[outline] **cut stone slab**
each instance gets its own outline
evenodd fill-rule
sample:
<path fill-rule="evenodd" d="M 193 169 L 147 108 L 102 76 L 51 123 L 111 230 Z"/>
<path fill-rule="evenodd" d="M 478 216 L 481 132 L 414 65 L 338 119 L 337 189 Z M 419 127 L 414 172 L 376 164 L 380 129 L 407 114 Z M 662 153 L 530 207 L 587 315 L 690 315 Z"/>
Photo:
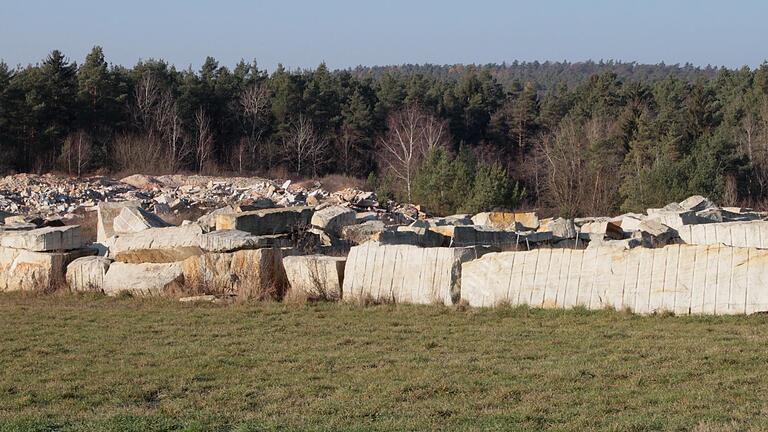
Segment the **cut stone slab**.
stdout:
<path fill-rule="evenodd" d="M 103 291 L 105 274 L 106 275 L 112 261 L 104 257 L 91 256 L 74 259 L 66 268 L 66 282 L 72 292 L 99 292 Z"/>
<path fill-rule="evenodd" d="M 206 252 L 231 252 L 246 249 L 254 249 L 274 247 L 290 247 L 291 239 L 289 235 L 283 234 L 256 236 L 244 231 L 234 230 L 224 230 L 220 231 L 214 231 L 200 235 L 199 247 Z"/>
<path fill-rule="evenodd" d="M 584 307 L 590 309 L 612 308 L 618 310 L 628 309 L 641 314 L 669 311 L 679 314 L 738 314 L 768 311 L 768 293 L 764 283 L 768 278 L 768 251 L 751 248 L 737 248 L 720 245 L 669 245 L 659 249 L 637 248 L 629 250 L 605 247 L 582 250 L 552 249 L 540 249 L 524 252 L 492 253 L 462 265 L 462 298 L 472 306 L 489 307 L 504 303 L 515 305 L 526 304 L 533 307 L 558 308 Z"/>
<path fill-rule="evenodd" d="M 36 252 L 72 250 L 82 248 L 84 245 L 81 235 L 80 227 L 76 225 L 71 226 L 39 228 L 27 231 L 21 231 L 5 232 L 0 235 L 0 246 L 19 249 L 23 249 Z"/>
<path fill-rule="evenodd" d="M 109 238 L 115 235 L 113 224 L 115 218 L 119 215 L 123 208 L 141 208 L 141 201 L 127 201 L 125 202 L 100 202 L 97 207 L 97 242 L 101 243 L 105 242 Z"/>
<path fill-rule="evenodd" d="M 248 232 L 255 235 L 265 235 L 289 233 L 300 227 L 304 227 L 309 225 L 314 211 L 312 207 L 292 207 L 288 208 L 281 208 L 260 210 L 230 214 L 221 214 L 216 216 L 216 229 L 221 230 L 234 229 Z"/>
<path fill-rule="evenodd" d="M 290 256 L 283 258 L 283 264 L 290 287 L 286 295 L 286 299 L 319 300 L 327 300 L 336 301 L 341 299 L 346 257 L 335 257 L 319 255 L 310 255 L 306 256 Z"/>
<path fill-rule="evenodd" d="M 461 263 L 474 259 L 486 252 L 483 248 L 423 248 L 407 245 L 384 245 L 374 242 L 368 242 L 362 245 L 351 248 L 345 267 L 343 285 L 343 300 L 349 302 L 371 301 L 384 303 L 453 304 L 459 300 L 461 289 Z"/>
<path fill-rule="evenodd" d="M 540 232 L 551 232 L 554 239 L 556 240 L 571 239 L 575 239 L 577 235 L 576 227 L 572 219 L 557 218 L 553 219 L 546 219 L 542 220 L 540 226 L 537 231 Z"/>
<path fill-rule="evenodd" d="M 202 233 L 202 229 L 197 223 L 178 227 L 157 228 L 153 228 L 130 234 L 123 234 L 109 239 L 103 244 L 108 248 L 110 256 L 115 256 L 123 252 L 133 250 L 166 249 L 173 249 L 181 247 L 191 247 L 200 245 L 200 237 Z"/>
<path fill-rule="evenodd" d="M 678 229 L 685 225 L 692 225 L 712 222 L 711 220 L 699 218 L 693 211 L 672 211 L 648 209 L 648 217 L 645 219 L 656 220 L 674 229 Z"/>
<path fill-rule="evenodd" d="M 580 228 L 580 233 L 585 234 L 589 234 L 591 238 L 598 238 L 602 236 L 608 237 L 615 240 L 620 240 L 624 238 L 624 232 L 620 226 L 610 221 L 596 221 L 594 222 L 590 222 L 583 224 Z"/>
<path fill-rule="evenodd" d="M 91 254 L 95 251 L 84 249 L 66 252 L 36 252 L 14 248 L 0 247 L 0 291 L 42 291 L 54 289 L 64 285 L 66 269 L 68 263 L 80 257 Z"/>
<path fill-rule="evenodd" d="M 520 213 L 510 212 L 485 212 L 477 214 L 471 218 L 472 222 L 476 225 L 490 227 L 502 230 L 536 230 L 539 226 L 539 220 L 538 215 L 534 212 L 524 212 Z"/>
<path fill-rule="evenodd" d="M 706 198 L 702 196 L 698 195 L 694 195 L 687 198 L 678 204 L 683 210 L 700 211 L 708 209 L 716 208 L 716 205 Z"/>
<path fill-rule="evenodd" d="M 145 210 L 139 207 L 124 207 L 113 221 L 113 229 L 116 234 L 134 233 L 146 230 L 152 228 L 159 228 L 171 226 L 156 215 Z"/>
<path fill-rule="evenodd" d="M 342 229 L 341 238 L 355 244 L 361 244 L 367 241 L 376 239 L 379 234 L 380 233 L 385 230 L 385 226 L 384 222 L 377 220 L 369 221 L 356 225 L 347 226 Z"/>
<path fill-rule="evenodd" d="M 105 294 L 113 296 L 125 292 L 140 296 L 171 296 L 176 295 L 184 291 L 184 280 L 181 263 L 142 263 L 141 264 L 113 262 L 105 274 L 103 287 Z"/>
<path fill-rule="evenodd" d="M 340 235 L 343 227 L 350 225 L 354 225 L 356 222 L 356 213 L 354 210 L 341 206 L 330 206 L 319 210 L 315 211 L 311 218 L 311 225 L 336 236 Z"/>
<path fill-rule="evenodd" d="M 189 258 L 182 263 L 182 267 L 186 286 L 193 292 L 221 295 L 236 295 L 245 299 L 270 299 L 281 300 L 287 288 L 287 281 L 282 263 L 283 257 L 294 254 L 293 249 L 266 249 L 244 250 L 228 253 L 207 253 L 200 256 Z"/>
<path fill-rule="evenodd" d="M 223 207 L 214 210 L 205 215 L 204 215 L 197 219 L 198 224 L 202 227 L 205 232 L 212 231 L 216 230 L 216 217 L 221 214 L 225 214 L 240 213 L 238 206 L 228 205 Z"/>

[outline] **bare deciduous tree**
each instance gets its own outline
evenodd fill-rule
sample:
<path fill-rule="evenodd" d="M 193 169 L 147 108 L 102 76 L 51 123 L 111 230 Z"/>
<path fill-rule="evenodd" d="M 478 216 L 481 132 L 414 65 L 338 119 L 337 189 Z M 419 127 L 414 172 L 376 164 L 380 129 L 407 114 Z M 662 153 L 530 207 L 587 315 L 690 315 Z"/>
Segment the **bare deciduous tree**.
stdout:
<path fill-rule="evenodd" d="M 195 149 L 196 163 L 198 172 L 202 172 L 205 165 L 212 153 L 213 147 L 213 136 L 210 124 L 210 120 L 205 111 L 201 106 L 195 113 L 194 117 L 196 134 L 195 141 Z"/>
<path fill-rule="evenodd" d="M 329 147 L 327 139 L 318 136 L 311 121 L 304 116 L 301 116 L 291 125 L 291 131 L 283 141 L 283 151 L 285 160 L 294 167 L 297 174 L 300 174 L 309 167 L 312 167 L 313 175 L 317 175 L 318 170 L 325 161 Z"/>
<path fill-rule="evenodd" d="M 241 173 L 247 156 L 252 160 L 257 160 L 257 153 L 262 133 L 263 122 L 269 107 L 269 89 L 262 83 L 257 83 L 245 89 L 241 94 L 237 102 L 237 111 L 244 136 L 238 145 L 236 161 L 238 169 Z"/>
<path fill-rule="evenodd" d="M 584 122 L 568 119 L 563 120 L 554 132 L 543 136 L 539 141 L 536 159 L 543 161 L 544 165 L 543 170 L 546 174 L 542 192 L 549 203 L 558 206 L 562 215 L 571 217 L 581 214 L 589 214 L 609 212 L 616 184 L 618 184 L 618 170 L 619 162 L 614 156 L 601 150 L 600 143 L 611 136 L 614 124 L 599 118 Z"/>
<path fill-rule="evenodd" d="M 386 134 L 379 139 L 379 156 L 381 167 L 401 183 L 410 203 L 412 195 L 412 183 L 421 162 L 429 152 L 438 147 L 447 146 L 448 137 L 446 124 L 415 106 L 409 106 L 390 115 L 387 121 L 388 130 Z"/>
<path fill-rule="evenodd" d="M 69 135 L 65 141 L 62 150 L 62 156 L 66 161 L 69 174 L 76 174 L 79 178 L 91 159 L 92 143 L 91 136 L 82 130 L 80 130 Z"/>

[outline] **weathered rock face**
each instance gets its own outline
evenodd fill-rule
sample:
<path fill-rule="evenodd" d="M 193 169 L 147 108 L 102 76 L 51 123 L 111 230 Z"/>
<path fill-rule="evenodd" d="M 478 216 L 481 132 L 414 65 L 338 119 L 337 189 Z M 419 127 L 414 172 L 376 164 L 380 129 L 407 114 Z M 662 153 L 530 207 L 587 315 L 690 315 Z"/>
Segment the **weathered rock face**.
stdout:
<path fill-rule="evenodd" d="M 481 256 L 483 252 L 481 248 L 423 248 L 405 245 L 381 245 L 375 242 L 368 242 L 363 245 L 351 248 L 344 271 L 343 296 L 344 301 L 363 301 L 428 304 L 438 303 L 449 305 L 459 300 L 461 289 L 460 279 L 461 271 L 461 263 Z"/>
<path fill-rule="evenodd" d="M 123 208 L 140 208 L 141 204 L 140 201 L 126 201 L 124 202 L 100 202 L 97 207 L 97 241 L 101 243 L 105 242 L 109 238 L 115 235 L 113 224 L 115 218 L 119 215 Z"/>
<path fill-rule="evenodd" d="M 356 225 L 347 226 L 342 229 L 341 236 L 342 239 L 349 241 L 354 244 L 361 244 L 373 239 L 377 238 L 379 233 L 385 230 L 385 224 L 381 221 L 376 220 L 374 221 L 369 221 Z"/>
<path fill-rule="evenodd" d="M 297 227 L 308 226 L 314 212 L 313 208 L 309 207 L 292 207 L 288 208 L 281 208 L 261 210 L 238 213 L 217 215 L 216 222 L 216 230 L 227 230 L 231 229 L 244 231 L 256 235 L 266 235 L 288 233 L 297 228 Z"/>
<path fill-rule="evenodd" d="M 619 225 L 607 220 L 596 221 L 583 224 L 580 228 L 580 233 L 589 235 L 594 240 L 599 240 L 606 237 L 616 240 L 620 240 L 624 238 L 624 230 Z"/>
<path fill-rule="evenodd" d="M 716 207 L 714 203 L 702 196 L 698 195 L 694 195 L 686 199 L 679 203 L 680 207 L 685 210 L 700 211 Z"/>
<path fill-rule="evenodd" d="M 88 256 L 75 259 L 66 267 L 66 281 L 71 291 L 78 292 L 89 292 L 89 291 L 102 292 L 104 285 L 104 279 L 112 260 L 103 257 L 93 256 Z"/>
<path fill-rule="evenodd" d="M 50 251 L 60 251 L 77 249 L 83 247 L 84 243 L 81 237 L 81 231 L 79 226 L 74 225 L 72 226 L 39 228 L 27 231 L 16 231 L 0 233 L 0 246 L 39 252 Z"/>
<path fill-rule="evenodd" d="M 582 306 L 592 309 L 611 307 L 619 310 L 628 308 L 638 313 L 651 313 L 661 311 L 672 311 L 678 314 L 726 314 L 749 313 L 768 310 L 768 292 L 765 288 L 768 277 L 768 251 L 751 248 L 737 248 L 722 246 L 671 245 L 658 249 L 636 248 L 629 250 L 598 248 L 584 250 L 542 249 L 525 252 L 509 252 L 488 254 L 480 259 L 463 264 L 462 273 L 462 298 L 474 306 L 492 306 L 503 303 L 562 308 Z"/>
<path fill-rule="evenodd" d="M 122 251 L 113 255 L 114 262 L 131 263 L 169 263 L 181 261 L 193 256 L 198 256 L 204 253 L 200 247 L 196 246 L 180 246 L 180 247 L 160 249 L 137 249 Z"/>
<path fill-rule="evenodd" d="M 103 290 L 106 295 L 117 295 L 122 292 L 129 292 L 134 295 L 143 296 L 171 296 L 184 292 L 184 281 L 181 263 L 165 263 L 161 264 L 151 263 L 143 263 L 139 264 L 114 262 L 109 267 L 104 277 Z"/>
<path fill-rule="evenodd" d="M 315 211 L 311 218 L 311 225 L 312 225 L 336 236 L 340 235 L 343 227 L 355 224 L 356 222 L 356 212 L 346 207 L 338 206 L 330 206 L 319 210 Z"/>
<path fill-rule="evenodd" d="M 554 219 L 542 220 L 538 232 L 551 232 L 554 238 L 558 240 L 567 239 L 575 239 L 577 235 L 577 231 L 573 219 L 556 218 Z"/>
<path fill-rule="evenodd" d="M 146 230 L 152 228 L 159 228 L 171 226 L 157 216 L 138 207 L 128 207 L 123 207 L 117 217 L 113 218 L 113 229 L 116 234 L 134 233 Z"/>
<path fill-rule="evenodd" d="M 287 281 L 282 262 L 283 255 L 292 255 L 292 250 L 270 249 L 243 250 L 231 253 L 207 253 L 197 257 L 192 257 L 181 263 L 187 289 L 199 293 L 208 293 L 222 295 L 236 295 L 245 299 L 281 299 L 285 292 L 287 285 Z"/>
<path fill-rule="evenodd" d="M 123 252 L 134 250 L 167 249 L 174 249 L 182 247 L 192 247 L 199 246 L 202 229 L 199 225 L 193 224 L 177 227 L 157 228 L 153 228 L 130 234 L 124 234 L 111 238 L 103 243 L 109 248 L 109 256 L 115 256 Z"/>
<path fill-rule="evenodd" d="M 200 248 L 205 251 L 210 252 L 231 252 L 246 249 L 254 249 L 276 247 L 288 247 L 291 241 L 290 236 L 283 234 L 256 236 L 246 232 L 237 230 L 221 230 L 200 235 Z"/>
<path fill-rule="evenodd" d="M 539 226 L 539 219 L 536 213 L 532 212 L 517 213 L 511 212 L 484 212 L 477 214 L 471 218 L 472 222 L 476 225 L 489 227 L 501 230 L 536 230 Z"/>
<path fill-rule="evenodd" d="M 67 252 L 37 252 L 12 248 L 0 247 L 0 291 L 27 291 L 48 290 L 57 288 L 65 283 L 65 272 L 67 264 L 75 259 L 93 253 L 89 250 L 78 250 Z"/>
<path fill-rule="evenodd" d="M 290 288 L 285 298 L 296 299 L 325 300 L 341 300 L 346 257 L 334 257 L 319 255 L 310 255 L 308 256 L 290 256 L 283 258 L 283 262 Z"/>

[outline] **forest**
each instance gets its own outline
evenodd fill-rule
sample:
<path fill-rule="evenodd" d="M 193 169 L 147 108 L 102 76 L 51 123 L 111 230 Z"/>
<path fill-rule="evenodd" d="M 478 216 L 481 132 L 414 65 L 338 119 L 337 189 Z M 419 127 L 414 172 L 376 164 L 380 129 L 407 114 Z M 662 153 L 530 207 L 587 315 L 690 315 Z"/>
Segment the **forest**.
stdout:
<path fill-rule="evenodd" d="M 79 175 L 139 172 L 151 174 L 185 172 L 318 178 L 332 173 L 365 179 L 382 196 L 421 204 L 436 213 L 468 212 L 496 208 L 539 207 L 567 216 L 611 214 L 660 206 L 699 193 L 723 205 L 763 208 L 768 200 L 768 62 L 754 69 L 609 62 L 522 62 L 482 65 L 401 65 L 330 70 L 324 63 L 313 69 L 289 70 L 281 66 L 268 73 L 253 62 L 242 61 L 230 69 L 208 56 L 199 70 L 179 69 L 161 60 L 146 60 L 129 67 L 109 63 L 100 47 L 95 47 L 80 64 L 56 50 L 34 65 L 12 67 L 0 61 L 0 173 L 57 172 Z"/>

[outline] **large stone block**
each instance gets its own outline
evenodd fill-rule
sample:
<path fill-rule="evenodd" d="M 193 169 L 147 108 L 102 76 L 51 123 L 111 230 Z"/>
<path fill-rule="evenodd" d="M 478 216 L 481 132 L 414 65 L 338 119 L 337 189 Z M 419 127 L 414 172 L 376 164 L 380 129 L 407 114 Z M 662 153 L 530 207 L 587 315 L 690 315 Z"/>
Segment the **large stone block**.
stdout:
<path fill-rule="evenodd" d="M 335 257 L 319 255 L 309 255 L 307 256 L 290 256 L 283 258 L 283 262 L 290 288 L 285 298 L 297 299 L 336 300 L 341 299 L 346 257 Z"/>
<path fill-rule="evenodd" d="M 346 207 L 338 206 L 330 206 L 319 210 L 315 211 L 311 218 L 311 225 L 321 229 L 328 233 L 339 236 L 343 227 L 355 224 L 356 222 L 356 212 Z"/>
<path fill-rule="evenodd" d="M 115 235 L 113 224 L 114 220 L 124 208 L 138 208 L 142 205 L 140 201 L 128 201 L 124 202 L 100 202 L 97 207 L 97 240 L 100 244 L 104 242 L 109 238 Z"/>
<path fill-rule="evenodd" d="M 185 292 L 184 281 L 181 263 L 142 263 L 138 264 L 113 262 L 109 267 L 104 278 L 103 289 L 106 295 L 117 295 L 124 291 L 139 296 L 174 296 Z"/>
<path fill-rule="evenodd" d="M 0 291 L 39 291 L 56 289 L 64 284 L 67 264 L 77 258 L 93 253 L 91 250 L 78 250 L 66 252 L 37 252 L 14 248 L 0 247 Z"/>
<path fill-rule="evenodd" d="M 619 310 L 628 308 L 637 313 L 649 313 L 671 311 L 677 314 L 736 314 L 768 311 L 768 251 L 751 248 L 738 248 L 723 246 L 671 245 L 658 249 L 637 248 L 626 250 L 606 247 L 583 250 L 553 249 L 542 249 L 525 252 L 508 252 L 488 254 L 462 266 L 462 298 L 473 306 L 493 306 L 503 303 L 541 307 L 567 308 L 581 306 L 591 309 L 613 308 Z"/>
<path fill-rule="evenodd" d="M 278 247 L 286 247 L 290 246 L 291 240 L 290 236 L 286 234 L 266 235 L 259 236 L 253 235 L 244 231 L 234 230 L 221 230 L 203 234 L 200 237 L 200 248 L 208 252 L 231 252 L 239 250 Z"/>
<path fill-rule="evenodd" d="M 88 256 L 75 259 L 66 266 L 66 281 L 71 291 L 78 292 L 85 292 L 94 291 L 99 292 L 103 291 L 104 285 L 104 279 L 112 260 L 103 257 L 93 256 Z"/>
<path fill-rule="evenodd" d="M 78 249 L 85 245 L 82 239 L 80 227 L 76 225 L 71 226 L 55 227 L 47 227 L 35 229 L 27 231 L 11 231 L 0 234 L 0 246 L 38 252 L 53 251 L 60 251 Z"/>
<path fill-rule="evenodd" d="M 289 208 L 279 208 L 217 215 L 216 222 L 216 229 L 221 230 L 234 229 L 248 232 L 255 235 L 266 235 L 288 233 L 299 227 L 308 226 L 314 212 L 313 208 L 309 207 L 293 207 Z"/>
<path fill-rule="evenodd" d="M 196 223 L 177 227 L 157 228 L 153 228 L 130 234 L 123 234 L 109 239 L 103 244 L 109 249 L 109 256 L 115 256 L 123 252 L 134 250 L 167 249 L 173 249 L 183 247 L 199 247 L 202 228 Z"/>
<path fill-rule="evenodd" d="M 368 242 L 362 245 L 351 248 L 345 267 L 342 298 L 346 301 L 362 301 L 431 304 L 436 303 L 450 305 L 459 300 L 461 289 L 461 263 L 474 259 L 482 255 L 484 251 L 480 248 L 424 248 L 406 245 L 381 245 L 375 242 Z"/>
<path fill-rule="evenodd" d="M 534 212 L 522 212 L 518 213 L 512 212 L 485 212 L 477 214 L 471 218 L 472 222 L 476 225 L 485 226 L 502 230 L 536 230 L 539 226 L 539 220 L 538 215 Z"/>
<path fill-rule="evenodd" d="M 159 249 L 135 249 L 122 251 L 112 255 L 112 259 L 116 262 L 129 263 L 169 263 L 182 261 L 190 257 L 202 255 L 205 252 L 198 246 L 179 246 L 179 247 Z"/>
<path fill-rule="evenodd" d="M 729 246 L 768 249 L 768 221 L 748 221 L 744 222 L 732 222 L 692 225 L 687 225 L 679 228 L 677 231 L 682 241 L 688 244 L 707 245 L 712 245 L 721 244 Z"/>
<path fill-rule="evenodd" d="M 182 263 L 182 268 L 187 289 L 193 292 L 223 295 L 236 295 L 245 299 L 281 299 L 287 287 L 287 281 L 282 262 L 283 257 L 295 253 L 289 249 L 266 249 L 244 250 L 231 253 L 207 253 L 200 256 L 189 258 Z"/>
<path fill-rule="evenodd" d="M 369 221 L 356 225 L 345 226 L 342 230 L 341 234 L 341 238 L 355 244 L 361 244 L 371 240 L 375 240 L 380 233 L 385 230 L 385 224 L 381 221 L 375 220 L 373 221 Z"/>
<path fill-rule="evenodd" d="M 152 228 L 156 228 L 169 227 L 170 225 L 156 215 L 145 210 L 139 207 L 132 207 L 128 206 L 122 208 L 119 214 L 113 219 L 113 230 L 115 234 L 119 234 L 134 233 L 146 230 Z"/>
<path fill-rule="evenodd" d="M 489 246 L 501 248 L 515 248 L 521 246 L 525 247 L 531 243 L 550 240 L 553 238 L 551 232 L 520 233 L 512 231 L 501 230 L 485 226 L 473 226 L 443 226 L 431 227 L 430 230 L 434 231 L 444 236 L 449 238 L 448 245 L 455 247 L 478 246 Z"/>

